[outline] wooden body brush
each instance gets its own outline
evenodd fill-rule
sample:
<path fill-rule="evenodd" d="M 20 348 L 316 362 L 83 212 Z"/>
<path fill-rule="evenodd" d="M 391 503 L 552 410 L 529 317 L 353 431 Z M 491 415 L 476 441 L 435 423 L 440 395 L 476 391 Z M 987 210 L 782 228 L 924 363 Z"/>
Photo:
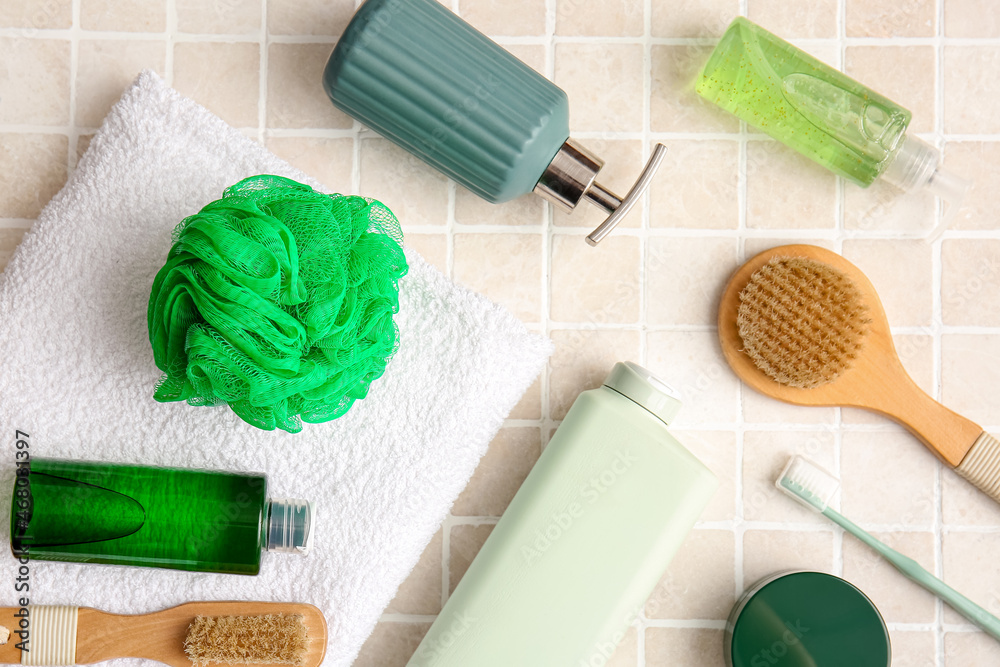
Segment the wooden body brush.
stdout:
<path fill-rule="evenodd" d="M 271 664 L 310 667 L 320 666 L 325 654 L 327 634 L 325 618 L 318 608 L 306 604 L 248 602 L 191 602 L 153 613 L 138 615 L 118 615 L 87 608 L 64 606 L 29 606 L 25 608 L 0 608 L 0 625 L 11 633 L 0 647 L 0 664 L 51 665 L 87 664 L 125 657 L 152 659 L 175 667 L 211 665 Z M 28 641 L 26 653 L 18 645 L 25 640 L 25 630 Z"/>
<path fill-rule="evenodd" d="M 913 382 L 897 357 L 884 310 L 872 284 L 860 270 L 835 252 L 811 245 L 788 245 L 767 250 L 748 261 L 731 277 L 720 303 L 719 334 L 723 351 L 731 367 L 744 382 L 761 393 L 797 405 L 858 407 L 878 412 L 902 424 L 942 460 L 992 498 L 1000 503 L 1000 442 L 974 423 L 936 402 Z"/>

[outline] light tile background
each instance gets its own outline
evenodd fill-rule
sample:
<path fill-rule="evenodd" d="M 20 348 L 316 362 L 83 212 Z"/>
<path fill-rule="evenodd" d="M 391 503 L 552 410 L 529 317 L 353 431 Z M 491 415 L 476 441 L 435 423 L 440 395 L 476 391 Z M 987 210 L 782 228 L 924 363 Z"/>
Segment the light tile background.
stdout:
<path fill-rule="evenodd" d="M 1000 613 L 1000 509 L 945 470 L 911 436 L 881 418 L 851 410 L 795 408 L 776 403 L 741 387 L 719 354 L 714 326 L 716 301 L 730 271 L 760 250 L 794 239 L 839 250 L 869 273 L 884 300 L 903 362 L 923 388 L 995 432 L 1000 424 L 1000 232 L 994 201 L 1000 182 L 1000 14 L 991 0 L 448 0 L 449 6 L 569 92 L 574 135 L 609 162 L 601 180 L 626 190 L 656 140 L 668 145 L 667 158 L 644 203 L 599 249 L 588 248 L 582 236 L 601 219 L 596 210 L 557 215 L 532 196 L 501 206 L 487 205 L 332 108 L 318 85 L 323 64 L 354 9 L 354 0 L 5 0 L 0 3 L 0 265 L 8 258 L 47 201 L 64 183 L 108 109 L 139 70 L 146 67 L 332 189 L 380 197 L 399 215 L 409 242 L 445 273 L 502 303 L 558 346 L 546 372 L 521 401 L 358 659 L 359 667 L 404 665 L 580 390 L 596 386 L 617 359 L 640 360 L 682 389 L 688 402 L 676 426 L 681 439 L 721 477 L 722 488 L 647 604 L 644 612 L 608 665 L 721 665 L 724 620 L 736 596 L 757 578 L 785 568 L 816 568 L 844 575 L 869 592 L 891 627 L 896 667 L 969 667 L 1000 664 L 1000 646 L 892 570 L 854 540 L 776 494 L 770 483 L 790 452 L 806 453 L 840 473 L 844 511 L 994 611 Z M 971 196 L 943 237 L 933 242 L 897 238 L 907 229 L 933 226 L 941 213 L 927 198 L 898 199 L 885 187 L 865 191 L 844 183 L 693 96 L 691 81 L 726 24 L 742 13 L 913 109 L 913 130 L 944 148 L 948 165 L 977 181 Z"/>

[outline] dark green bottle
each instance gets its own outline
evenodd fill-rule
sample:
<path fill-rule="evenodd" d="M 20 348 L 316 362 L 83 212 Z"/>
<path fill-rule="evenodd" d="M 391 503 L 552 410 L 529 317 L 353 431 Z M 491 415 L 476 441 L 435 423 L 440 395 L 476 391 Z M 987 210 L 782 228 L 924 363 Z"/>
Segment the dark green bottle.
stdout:
<path fill-rule="evenodd" d="M 11 521 L 11 544 L 14 554 L 32 559 L 158 567 L 194 571 L 257 575 L 263 550 L 305 554 L 309 546 L 312 511 L 310 503 L 300 500 L 267 498 L 267 481 L 265 475 L 36 458 L 19 468 L 13 494 Z"/>

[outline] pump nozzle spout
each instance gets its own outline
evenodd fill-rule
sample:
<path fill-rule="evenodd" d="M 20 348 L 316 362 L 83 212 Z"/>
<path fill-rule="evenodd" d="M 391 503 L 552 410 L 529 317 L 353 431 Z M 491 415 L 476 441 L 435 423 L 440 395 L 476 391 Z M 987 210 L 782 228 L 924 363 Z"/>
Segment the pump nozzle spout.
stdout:
<path fill-rule="evenodd" d="M 633 186 L 611 215 L 586 238 L 588 245 L 595 246 L 616 227 L 621 220 L 638 201 L 648 188 L 650 183 L 666 153 L 666 148 L 662 143 L 657 143 L 643 171 Z"/>
<path fill-rule="evenodd" d="M 665 154 L 667 148 L 662 144 L 657 144 L 642 173 L 625 197 L 619 197 L 596 181 L 597 174 L 603 166 L 604 162 L 572 139 L 567 139 L 551 162 L 534 188 L 534 192 L 552 203 L 561 210 L 568 212 L 573 211 L 579 202 L 586 200 L 608 213 L 609 217 L 587 237 L 587 242 L 594 246 L 610 233 L 644 194 Z"/>

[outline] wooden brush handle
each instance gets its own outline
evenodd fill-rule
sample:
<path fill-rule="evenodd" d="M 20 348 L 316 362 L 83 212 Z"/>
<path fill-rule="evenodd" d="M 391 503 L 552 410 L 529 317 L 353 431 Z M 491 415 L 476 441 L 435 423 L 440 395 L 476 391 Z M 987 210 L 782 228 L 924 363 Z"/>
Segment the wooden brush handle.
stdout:
<path fill-rule="evenodd" d="M 894 394 L 886 394 L 884 398 L 873 396 L 869 398 L 871 407 L 900 422 L 956 472 L 994 500 L 1000 503 L 1000 441 L 982 430 L 979 425 L 945 407 L 923 392 L 904 372 L 896 381 L 898 391 Z"/>
<path fill-rule="evenodd" d="M 156 660 L 178 667 L 190 667 L 191 662 L 183 652 L 183 643 L 192 614 L 181 607 L 143 615 L 117 615 L 89 608 L 28 606 L 28 628 L 21 623 L 25 612 L 20 608 L 0 608 L 0 624 L 13 631 L 7 643 L 0 647 L 0 664 L 22 664 L 22 648 L 18 645 L 26 638 L 28 651 L 27 664 L 50 665 L 86 664 L 117 658 L 134 657 Z"/>
<path fill-rule="evenodd" d="M 939 403 L 919 388 L 900 366 L 890 382 L 890 386 L 882 391 L 876 382 L 865 388 L 867 395 L 858 403 L 883 414 L 899 422 L 915 435 L 929 449 L 952 468 L 959 466 L 983 431 L 981 427 Z"/>
<path fill-rule="evenodd" d="M 68 606 L 48 607 L 27 606 L 0 608 L 0 625 L 10 633 L 5 644 L 0 647 L 0 663 L 7 664 L 49 665 L 74 664 L 77 623 L 77 608 Z"/>
<path fill-rule="evenodd" d="M 183 649 L 188 628 L 195 616 L 250 616 L 272 614 L 301 615 L 310 637 L 309 647 L 302 663 L 303 667 L 315 667 L 321 664 L 325 654 L 327 633 L 326 623 L 321 611 L 310 604 L 251 602 L 221 602 L 193 602 L 156 612 L 139 615 L 119 615 L 88 608 L 64 608 L 28 606 L 31 624 L 28 628 L 29 648 L 38 650 L 32 658 L 39 658 L 43 642 L 36 642 L 48 628 L 62 628 L 76 616 L 75 652 L 75 663 L 60 656 L 59 661 L 37 662 L 33 664 L 88 664 L 118 658 L 134 657 L 154 660 L 175 667 L 191 667 L 192 663 Z M 22 660 L 18 634 L 12 634 L 5 645 L 0 645 L 0 664 L 20 664 Z M 0 608 L 0 625 L 17 632 L 20 628 L 20 607 Z M 43 615 L 58 619 L 58 623 L 41 622 Z"/>
<path fill-rule="evenodd" d="M 184 641 L 192 614 L 182 606 L 143 615 L 119 615 L 88 608 L 79 609 L 76 664 L 89 664 L 122 657 L 131 657 L 155 660 L 177 667 L 190 667 L 191 662 L 183 651 Z"/>

